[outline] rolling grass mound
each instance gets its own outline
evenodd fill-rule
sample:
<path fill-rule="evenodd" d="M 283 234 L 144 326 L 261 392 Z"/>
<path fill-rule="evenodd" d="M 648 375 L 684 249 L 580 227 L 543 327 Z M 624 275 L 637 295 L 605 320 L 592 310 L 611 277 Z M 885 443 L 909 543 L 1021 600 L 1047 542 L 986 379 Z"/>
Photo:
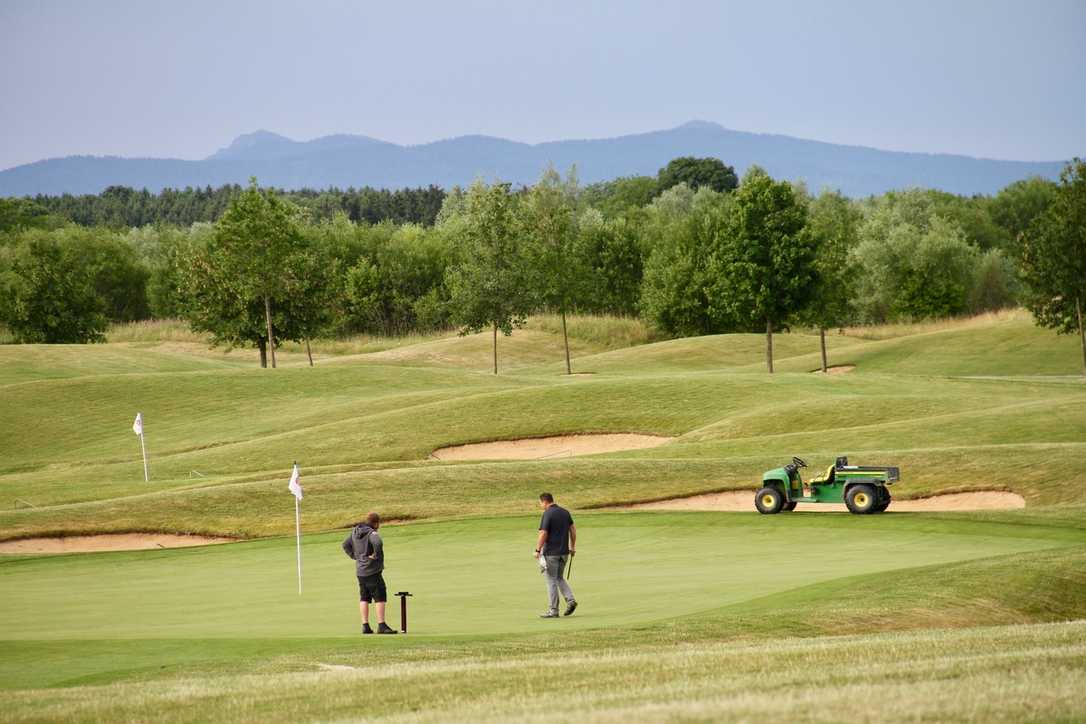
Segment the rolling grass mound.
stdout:
<path fill-rule="evenodd" d="M 1086 387 L 1073 378 L 1025 373 L 1036 358 L 1053 359 L 1056 344 L 1073 359 L 1074 341 L 1034 329 L 1027 320 L 1015 316 L 876 340 L 834 338 L 858 365 L 853 375 L 809 375 L 805 349 L 814 336 L 779 335 L 780 366 L 804 371 L 771 375 L 757 372 L 763 339 L 758 335 L 730 335 L 644 344 L 594 355 L 576 363 L 598 373 L 581 379 L 555 374 L 553 365 L 521 366 L 515 374 L 492 375 L 453 365 L 421 366 L 436 345 L 471 345 L 471 338 L 431 341 L 405 347 L 412 364 L 389 364 L 378 353 L 277 370 L 213 368 L 202 358 L 179 358 L 199 370 L 107 373 L 108 366 L 152 353 L 111 345 L 46 348 L 39 377 L 3 389 L 5 413 L 0 421 L 0 448 L 8 454 L 0 483 L 0 538 L 63 533 L 158 531 L 250 536 L 289 532 L 292 519 L 263 515 L 276 499 L 292 463 L 298 460 L 313 498 L 307 522 L 317 530 L 354 520 L 358 505 L 380 506 L 405 519 L 443 517 L 460 508 L 444 499 L 454 490 L 464 491 L 472 513 L 516 513 L 539 486 L 559 488 L 572 506 L 597 506 L 753 487 L 761 472 L 800 454 L 816 469 L 843 453 L 860 463 L 901 465 L 904 474 L 897 498 L 974 490 L 1006 490 L 1023 495 L 1031 506 L 1086 502 L 1086 488 L 1052 484 L 1086 448 Z M 434 449 L 481 442 L 586 433 L 631 433 L 676 437 L 662 447 L 570 460 L 444 463 L 428 459 Z M 138 444 L 129 427 L 136 411 L 144 413 L 154 481 L 144 484 Z M 918 374 L 957 349 L 960 376 Z M 53 380 L 83 354 L 97 373 Z M 39 348 L 0 348 L 0 353 L 35 355 Z M 887 371 L 895 359 L 908 374 Z M 998 369 L 1015 377 L 978 374 Z M 522 345 L 534 338 L 518 332 Z"/>
<path fill-rule="evenodd" d="M 880 327 L 868 338 L 859 330 L 827 330 L 826 341 L 830 365 L 856 365 L 855 372 L 942 376 L 1077 376 L 1081 374 L 1081 352 L 1073 337 L 1038 328 L 1027 314 L 986 315 L 954 322 Z M 761 372 L 765 371 L 765 338 L 763 334 L 730 334 L 678 339 L 604 353 L 577 361 L 577 368 L 598 373 L 637 374 L 643 371 L 674 373 L 722 370 Z M 820 369 L 821 360 L 818 334 L 798 331 L 788 334 L 774 334 L 775 369 L 779 372 L 807 372 Z"/>
<path fill-rule="evenodd" d="M 376 361 L 395 364 L 454 367 L 485 372 L 492 371 L 492 337 L 489 331 L 461 336 L 454 331 L 446 330 L 395 337 L 384 337 L 364 334 L 338 339 L 315 339 L 310 341 L 310 349 L 315 361 L 356 363 L 360 361 Z M 215 365 L 252 367 L 259 361 L 256 349 L 211 347 L 209 335 L 193 332 L 181 320 L 149 320 L 112 326 L 107 333 L 108 345 L 122 362 L 114 366 L 86 364 L 61 376 L 81 374 L 108 374 L 120 371 L 145 371 L 138 364 L 139 354 L 167 357 L 191 357 Z M 591 316 L 571 314 L 567 316 L 567 330 L 573 354 L 580 356 L 656 341 L 660 336 L 637 319 L 611 316 Z M 561 320 L 557 315 L 540 314 L 530 317 L 525 326 L 509 337 L 499 335 L 500 368 L 507 371 L 564 357 Z M 280 367 L 308 366 L 306 347 L 302 343 L 286 342 L 277 349 L 277 362 Z M 35 364 L 45 377 L 52 360 L 42 359 L 28 365 L 27 378 L 32 379 Z M 134 361 L 130 369 L 124 369 L 125 354 Z M 17 357 L 25 353 L 11 352 Z"/>
<path fill-rule="evenodd" d="M 51 380 L 100 375 L 112 376 L 129 374 L 170 373 L 222 369 L 235 366 L 229 362 L 201 357 L 189 354 L 140 349 L 124 345 L 0 345 L 0 389 L 6 386 Z"/>

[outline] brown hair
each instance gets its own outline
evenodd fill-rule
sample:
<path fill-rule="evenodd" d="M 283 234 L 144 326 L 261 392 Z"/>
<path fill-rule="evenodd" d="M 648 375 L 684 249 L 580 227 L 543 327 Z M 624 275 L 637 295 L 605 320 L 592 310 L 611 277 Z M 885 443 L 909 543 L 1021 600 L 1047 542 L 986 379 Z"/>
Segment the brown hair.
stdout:
<path fill-rule="evenodd" d="M 548 492 L 544 492 L 539 495 L 539 499 L 544 502 L 549 503 L 553 503 L 554 499 L 552 494 Z"/>
<path fill-rule="evenodd" d="M 374 512 L 369 512 L 367 515 L 365 520 L 366 524 L 373 528 L 377 528 L 380 523 L 380 517 L 378 513 Z"/>

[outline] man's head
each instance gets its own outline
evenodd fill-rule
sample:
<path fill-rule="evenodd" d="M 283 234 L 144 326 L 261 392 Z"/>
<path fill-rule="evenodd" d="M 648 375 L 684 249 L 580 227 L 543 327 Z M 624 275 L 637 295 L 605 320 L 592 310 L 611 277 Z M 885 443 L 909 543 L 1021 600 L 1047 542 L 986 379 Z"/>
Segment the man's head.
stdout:
<path fill-rule="evenodd" d="M 539 495 L 539 500 L 541 507 L 545 509 L 550 506 L 554 504 L 554 499 L 552 494 L 548 492 L 544 492 Z"/>
<path fill-rule="evenodd" d="M 366 517 L 365 522 L 367 525 L 376 530 L 380 527 L 380 517 L 378 513 L 374 512 L 369 512 Z"/>

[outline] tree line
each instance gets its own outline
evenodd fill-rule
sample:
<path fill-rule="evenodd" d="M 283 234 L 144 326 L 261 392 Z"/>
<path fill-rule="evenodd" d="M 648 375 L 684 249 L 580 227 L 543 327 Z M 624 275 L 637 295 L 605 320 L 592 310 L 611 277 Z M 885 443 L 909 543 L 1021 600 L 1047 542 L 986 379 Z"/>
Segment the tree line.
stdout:
<path fill-rule="evenodd" d="M 105 226 L 113 228 L 139 227 L 161 223 L 188 227 L 196 222 L 217 222 L 244 188 L 235 184 L 212 188 L 165 189 L 156 194 L 123 186 L 111 186 L 98 194 L 76 195 L 39 195 L 23 199 L 22 203 L 39 207 L 41 211 L 83 226 Z M 383 221 L 432 225 L 441 207 L 446 192 L 436 186 L 425 188 L 383 189 L 365 188 L 283 191 L 275 192 L 307 211 L 311 219 L 326 220 L 341 212 L 354 222 L 379 223 Z"/>
<path fill-rule="evenodd" d="M 773 333 L 799 325 L 823 331 L 834 327 L 949 316 L 1024 304 L 1042 325 L 1081 335 L 1086 360 L 1082 323 L 1086 278 L 1086 166 L 1079 159 L 1067 165 L 1059 184 L 1036 178 L 1015 182 L 994 196 L 963 197 L 918 188 L 855 201 L 829 190 L 813 195 L 803 185 L 777 180 L 754 166 L 739 181 L 733 169 L 715 159 L 676 159 L 655 176 L 635 177 L 581 187 L 573 170 L 564 177 L 551 168 L 531 188 L 481 182 L 444 193 L 431 223 L 355 220 L 341 208 L 317 215 L 294 196 L 255 184 L 231 194 L 219 219 L 183 225 L 161 223 L 126 229 L 76 226 L 31 199 L 0 201 L 0 320 L 18 342 L 100 341 L 108 322 L 179 316 L 220 344 L 255 347 L 272 367 L 277 343 L 362 332 L 387 336 L 454 328 L 464 333 L 488 330 L 493 336 L 496 373 L 498 333 L 510 334 L 534 311 L 593 313 L 637 315 L 673 337 L 738 331 L 765 333 L 767 370 L 773 371 Z"/>

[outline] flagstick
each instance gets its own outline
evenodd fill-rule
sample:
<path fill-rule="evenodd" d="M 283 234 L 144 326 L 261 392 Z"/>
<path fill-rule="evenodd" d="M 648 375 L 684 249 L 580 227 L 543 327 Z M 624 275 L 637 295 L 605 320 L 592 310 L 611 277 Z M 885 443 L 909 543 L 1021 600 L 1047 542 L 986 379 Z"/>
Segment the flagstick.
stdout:
<path fill-rule="evenodd" d="M 300 533 L 300 503 L 296 496 L 295 498 L 296 514 L 296 528 L 297 550 L 298 587 L 299 596 L 302 594 L 302 571 Z"/>
<path fill-rule="evenodd" d="M 141 432 L 139 436 L 140 437 L 141 449 L 142 453 L 145 477 L 145 482 L 149 482 L 149 473 L 148 468 L 147 455 L 144 440 L 144 434 Z"/>

